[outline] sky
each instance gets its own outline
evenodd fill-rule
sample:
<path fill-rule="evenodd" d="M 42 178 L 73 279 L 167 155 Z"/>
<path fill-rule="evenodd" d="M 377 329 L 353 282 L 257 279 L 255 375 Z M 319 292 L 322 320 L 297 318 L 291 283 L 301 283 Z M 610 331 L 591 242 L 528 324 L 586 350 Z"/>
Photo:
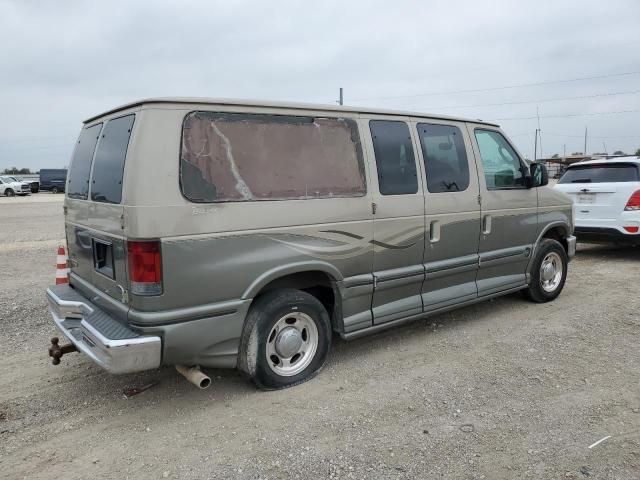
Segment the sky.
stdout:
<path fill-rule="evenodd" d="M 393 108 L 477 118 L 498 122 L 525 156 L 533 159 L 535 130 L 541 128 L 537 157 L 584 151 L 584 130 L 588 128 L 588 152 L 635 152 L 640 146 L 640 2 L 636 0 L 494 1 L 284 1 L 95 1 L 61 1 L 0 0 L 0 149 L 0 167 L 59 168 L 67 165 L 83 119 L 132 100 L 157 96 L 193 96 L 336 103 L 340 86 L 344 88 L 345 105 Z"/>

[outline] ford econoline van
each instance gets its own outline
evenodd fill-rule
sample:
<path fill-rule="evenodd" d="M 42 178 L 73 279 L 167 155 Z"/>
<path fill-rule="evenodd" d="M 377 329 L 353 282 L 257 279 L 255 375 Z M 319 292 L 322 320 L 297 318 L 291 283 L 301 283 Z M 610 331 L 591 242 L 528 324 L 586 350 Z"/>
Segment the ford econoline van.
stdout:
<path fill-rule="evenodd" d="M 157 98 L 131 103 L 85 120 L 68 171 L 64 208 L 70 272 L 69 282 L 46 291 L 54 321 L 70 345 L 52 344 L 49 351 L 57 364 L 63 354 L 78 349 L 111 373 L 126 373 L 173 365 L 201 387 L 209 383 L 199 367 L 240 368 L 261 388 L 278 389 L 310 379 L 325 364 L 334 332 L 347 340 L 493 297 L 522 290 L 534 302 L 553 301 L 564 287 L 569 259 L 575 252 L 571 199 L 547 187 L 546 168 L 539 163 L 528 164 L 497 125 L 475 120 L 408 112 L 305 104 L 177 98 Z"/>

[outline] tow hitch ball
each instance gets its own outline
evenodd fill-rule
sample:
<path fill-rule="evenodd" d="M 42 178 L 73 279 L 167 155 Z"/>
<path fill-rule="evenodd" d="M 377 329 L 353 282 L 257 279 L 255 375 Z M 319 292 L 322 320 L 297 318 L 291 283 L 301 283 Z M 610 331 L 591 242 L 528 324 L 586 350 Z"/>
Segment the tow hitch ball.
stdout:
<path fill-rule="evenodd" d="M 52 337 L 51 340 L 51 345 L 48 350 L 49 356 L 52 357 L 52 364 L 56 365 L 60 364 L 60 360 L 63 355 L 78 351 L 74 344 L 69 344 L 60 346 L 58 337 Z"/>

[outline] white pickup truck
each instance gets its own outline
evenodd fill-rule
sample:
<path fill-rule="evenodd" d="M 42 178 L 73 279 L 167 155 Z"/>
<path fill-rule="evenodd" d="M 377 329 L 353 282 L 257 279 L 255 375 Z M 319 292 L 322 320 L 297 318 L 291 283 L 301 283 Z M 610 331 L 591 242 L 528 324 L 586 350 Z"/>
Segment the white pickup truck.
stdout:
<path fill-rule="evenodd" d="M 608 242 L 631 245 L 640 245 L 640 157 L 623 159 L 601 160 L 580 162 L 569 166 L 555 188 L 571 197 L 574 203 L 575 213 L 575 235 L 579 241 L 592 242 Z"/>
<path fill-rule="evenodd" d="M 0 176 L 0 195 L 10 196 L 19 195 L 29 195 L 31 191 L 30 183 L 17 180 L 15 177 L 7 176 Z"/>

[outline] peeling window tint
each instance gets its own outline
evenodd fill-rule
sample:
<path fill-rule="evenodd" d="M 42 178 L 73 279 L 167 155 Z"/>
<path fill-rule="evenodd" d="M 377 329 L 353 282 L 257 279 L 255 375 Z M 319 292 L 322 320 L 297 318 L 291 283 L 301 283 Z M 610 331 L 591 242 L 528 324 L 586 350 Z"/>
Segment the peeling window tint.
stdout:
<path fill-rule="evenodd" d="M 181 159 L 181 188 L 187 199 L 196 202 L 215 202 L 302 199 L 363 196 L 366 192 L 364 170 L 359 136 L 355 122 L 348 119 L 206 112 L 192 112 L 184 120 Z"/>
<path fill-rule="evenodd" d="M 425 165 L 428 192 L 434 193 L 463 191 L 468 188 L 470 179 L 468 162 L 461 131 L 458 127 L 445 125 L 427 124 L 422 123 L 417 125 L 419 133 Z"/>

